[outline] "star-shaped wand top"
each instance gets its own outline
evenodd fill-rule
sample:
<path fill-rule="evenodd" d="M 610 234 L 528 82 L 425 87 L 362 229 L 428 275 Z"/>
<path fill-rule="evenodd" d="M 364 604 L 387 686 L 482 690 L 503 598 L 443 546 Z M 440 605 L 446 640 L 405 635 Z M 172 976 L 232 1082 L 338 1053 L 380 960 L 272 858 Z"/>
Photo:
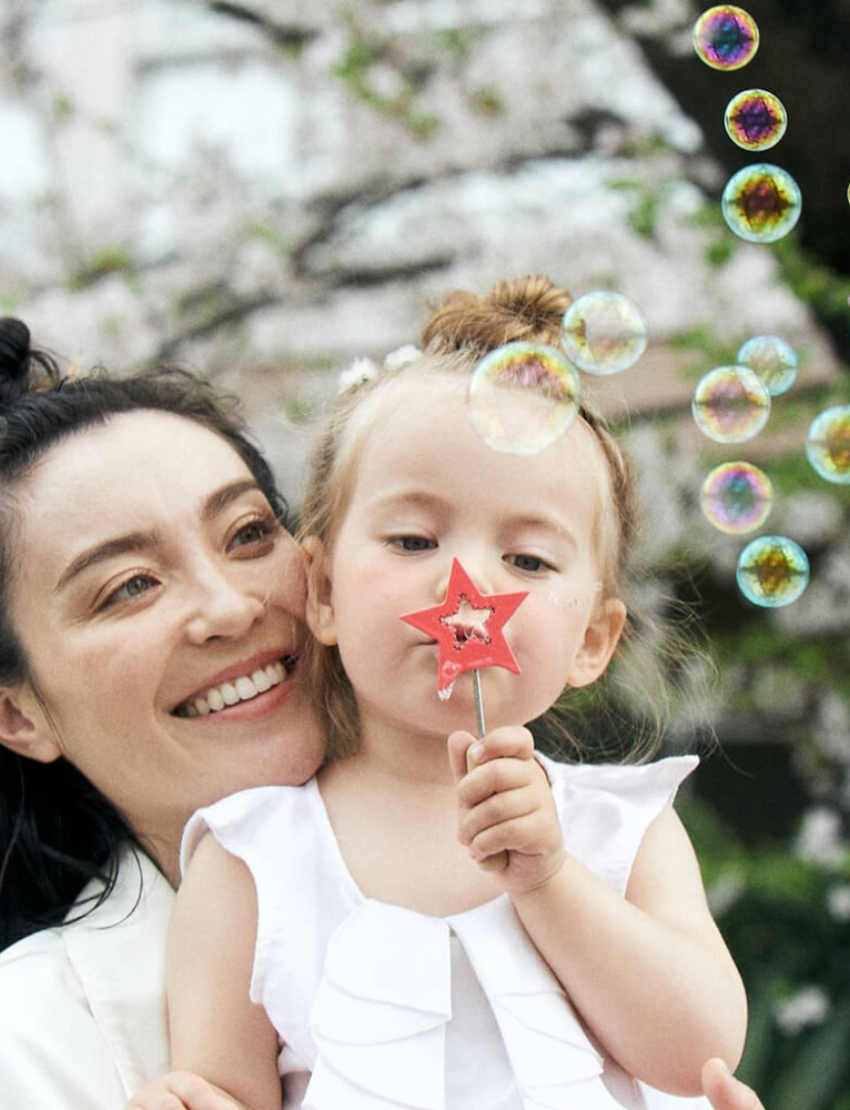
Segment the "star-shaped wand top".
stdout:
<path fill-rule="evenodd" d="M 508 594 L 482 595 L 458 560 L 454 558 L 444 603 L 438 606 L 402 616 L 402 620 L 434 638 L 439 646 L 438 691 L 447 690 L 460 673 L 490 666 L 499 666 L 519 674 L 521 669 L 504 635 L 503 627 L 527 595 L 527 591 Z"/>

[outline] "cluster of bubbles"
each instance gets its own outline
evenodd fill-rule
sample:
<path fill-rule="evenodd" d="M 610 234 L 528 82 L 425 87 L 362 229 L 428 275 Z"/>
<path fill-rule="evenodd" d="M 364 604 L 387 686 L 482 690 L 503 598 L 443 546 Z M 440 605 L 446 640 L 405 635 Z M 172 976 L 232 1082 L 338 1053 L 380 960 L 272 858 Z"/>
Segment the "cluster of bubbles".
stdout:
<path fill-rule="evenodd" d="M 773 242 L 787 235 L 799 220 L 802 204 L 801 192 L 795 180 L 787 171 L 772 163 L 762 162 L 742 169 L 732 176 L 723 191 L 720 208 L 727 225 L 736 235 L 750 242 Z M 736 71 L 751 61 L 759 47 L 759 32 L 753 17 L 743 9 L 732 5 L 717 5 L 702 13 L 694 25 L 693 40 L 696 55 L 706 64 L 715 70 Z M 780 99 L 768 90 L 750 87 L 730 98 L 724 116 L 726 133 L 735 144 L 746 151 L 758 152 L 770 149 L 782 139 L 787 128 L 787 113 Z"/>
<path fill-rule="evenodd" d="M 471 423 L 484 442 L 495 450 L 522 455 L 538 454 L 566 432 L 579 411 L 581 388 L 579 370 L 597 376 L 615 375 L 633 366 L 647 347 L 647 324 L 642 312 L 630 299 L 618 292 L 602 290 L 591 292 L 577 299 L 563 316 L 559 347 L 521 342 L 508 343 L 489 353 L 477 366 L 471 378 L 467 399 Z"/>
<path fill-rule="evenodd" d="M 767 424 L 773 399 L 787 392 L 797 379 L 798 361 L 796 351 L 778 335 L 756 335 L 739 348 L 734 363 L 709 370 L 696 385 L 692 406 L 694 420 L 705 436 L 721 444 L 740 444 L 756 436 Z M 779 166 L 760 161 L 735 172 L 722 191 L 721 211 L 732 232 L 749 242 L 770 243 L 788 234 L 800 219 L 801 193 L 793 177 Z M 771 513 L 775 493 L 766 472 L 748 461 L 738 460 L 717 465 L 705 479 L 700 492 L 701 511 L 712 526 L 729 535 L 745 535 L 762 528 Z M 771 608 L 787 605 L 799 598 L 809 582 L 810 568 L 806 552 L 793 540 L 781 535 L 763 535 L 751 540 L 739 554 L 735 579 L 743 595 L 755 605 Z M 705 11 L 696 21 L 693 34 L 694 51 L 703 62 L 715 70 L 736 71 L 751 61 L 759 47 L 759 32 L 754 19 L 743 8 L 719 4 Z M 787 128 L 787 113 L 780 99 L 766 89 L 748 88 L 730 98 L 723 119 L 727 135 L 741 150 L 756 153 L 772 149 L 783 137 Z M 805 447 L 807 458 L 816 472 L 827 481 L 850 485 L 850 405 L 838 405 L 821 412 L 810 425 Z"/>

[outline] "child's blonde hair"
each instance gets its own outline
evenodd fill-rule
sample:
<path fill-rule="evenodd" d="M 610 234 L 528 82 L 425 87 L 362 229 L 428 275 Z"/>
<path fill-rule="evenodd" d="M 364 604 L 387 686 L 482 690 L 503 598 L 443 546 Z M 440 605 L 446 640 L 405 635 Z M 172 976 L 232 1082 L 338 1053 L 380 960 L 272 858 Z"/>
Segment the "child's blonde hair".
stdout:
<path fill-rule="evenodd" d="M 423 331 L 423 354 L 349 387 L 338 397 L 315 444 L 311 459 L 301 517 L 300 536 L 320 539 L 323 559 L 327 557 L 346 512 L 356 478 L 359 447 L 373 425 L 378 408 L 369 398 L 400 396 L 410 378 L 437 374 L 470 375 L 485 355 L 509 342 L 524 341 L 560 348 L 562 319 L 573 298 L 543 275 L 535 275 L 517 280 L 500 282 L 482 297 L 467 291 L 450 292 L 434 310 Z M 602 586 L 601 599 L 622 596 L 638 526 L 639 508 L 631 464 L 603 420 L 582 405 L 579 416 L 597 441 L 607 470 L 607 489 L 598 510 Z M 320 696 L 319 708 L 328 732 L 328 759 L 351 752 L 360 734 L 356 700 L 336 649 L 313 643 L 308 649 L 308 679 Z M 559 703 L 538 720 L 549 741 L 575 757 L 581 752 Z M 311 565 L 312 585 L 317 589 L 322 566 Z M 633 622 L 631 614 L 624 634 L 628 639 Z M 640 754 L 648 754 L 645 742 Z"/>

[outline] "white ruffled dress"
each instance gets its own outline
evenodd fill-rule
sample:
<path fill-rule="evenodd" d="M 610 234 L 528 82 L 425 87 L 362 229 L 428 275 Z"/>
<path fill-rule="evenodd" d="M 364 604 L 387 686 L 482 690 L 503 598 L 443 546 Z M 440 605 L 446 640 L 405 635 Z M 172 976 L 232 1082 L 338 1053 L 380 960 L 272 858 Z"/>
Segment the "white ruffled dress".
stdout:
<path fill-rule="evenodd" d="M 456 916 L 436 918 L 364 897 L 345 867 L 315 779 L 302 787 L 261 787 L 238 793 L 198 812 L 186 828 L 183 866 L 206 829 L 250 868 L 258 893 L 258 930 L 251 988 L 252 999 L 264 1006 L 280 1037 L 279 1070 L 284 1080 L 285 1106 L 313 1110 L 610 1110 L 680 1105 L 707 1106 L 703 1101 L 662 1098 L 630 1078 L 598 1048 L 581 1023 L 561 987 L 523 929 L 507 894 Z M 622 895 L 644 832 L 698 762 L 694 757 L 677 757 L 642 766 L 567 765 L 540 758 L 552 785 L 567 849 Z"/>

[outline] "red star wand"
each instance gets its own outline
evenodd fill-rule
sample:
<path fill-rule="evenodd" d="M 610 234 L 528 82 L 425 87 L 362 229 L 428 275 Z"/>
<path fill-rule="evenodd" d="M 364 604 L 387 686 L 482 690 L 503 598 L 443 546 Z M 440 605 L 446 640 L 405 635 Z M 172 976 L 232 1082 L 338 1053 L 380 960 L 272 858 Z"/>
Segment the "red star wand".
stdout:
<path fill-rule="evenodd" d="M 445 599 L 442 605 L 402 616 L 401 619 L 433 638 L 439 644 L 438 693 L 450 692 L 457 675 L 472 670 L 476 713 L 479 737 L 485 734 L 485 726 L 479 668 L 490 666 L 499 666 L 519 674 L 521 669 L 504 635 L 503 627 L 527 595 L 527 591 L 496 595 L 482 595 L 460 563 L 456 558 L 453 562 Z M 507 864 L 506 852 L 500 852 L 484 861 L 482 865 L 492 870 L 500 869 Z"/>

